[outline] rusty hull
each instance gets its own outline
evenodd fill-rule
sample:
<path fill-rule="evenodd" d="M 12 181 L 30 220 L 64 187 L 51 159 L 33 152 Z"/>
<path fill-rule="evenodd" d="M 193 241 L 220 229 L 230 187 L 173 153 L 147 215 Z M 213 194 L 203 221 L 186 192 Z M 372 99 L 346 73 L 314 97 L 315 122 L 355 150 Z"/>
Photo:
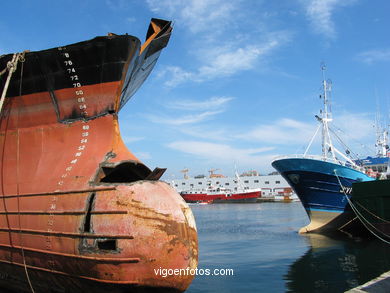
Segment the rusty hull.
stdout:
<path fill-rule="evenodd" d="M 186 290 L 194 276 L 188 275 L 166 277 L 156 274 L 157 269 L 193 269 L 197 267 L 198 253 L 197 232 L 192 212 L 182 198 L 167 184 L 157 180 L 162 173 L 161 169 L 154 173 L 127 149 L 120 136 L 117 114 L 119 110 L 141 84 L 149 73 L 141 69 L 157 60 L 159 51 L 166 45 L 171 30 L 163 20 L 152 20 L 144 47 L 131 36 L 129 53 L 122 65 L 118 62 L 100 67 L 96 65 L 99 76 L 104 76 L 104 68 L 120 66 L 120 79 L 95 83 L 79 74 L 79 83 L 75 87 L 55 88 L 13 96 L 7 96 L 0 122 L 0 273 L 0 286 L 18 291 L 53 292 L 144 292 L 153 291 L 180 292 Z M 58 55 L 61 62 L 50 62 L 40 67 L 46 68 L 52 64 L 60 64 L 66 56 L 75 66 L 78 54 L 83 57 L 84 43 L 27 54 L 24 66 Z M 45 80 L 55 80 L 60 76 L 66 76 L 68 68 L 61 68 L 46 75 Z M 88 64 L 83 67 L 72 67 L 75 72 L 87 72 Z M 22 76 L 10 86 L 16 88 L 24 80 Z M 62 84 L 60 79 L 52 84 Z M 34 76 L 31 72 L 30 77 L 31 84 Z M 36 82 L 36 87 L 43 85 Z"/>
<path fill-rule="evenodd" d="M 117 184 L 113 186 L 103 186 L 94 190 L 67 193 L 39 194 L 20 197 L 16 196 L 3 197 L 1 207 L 4 212 L 1 218 L 0 263 L 16 266 L 7 272 L 19 271 L 12 277 L 19 276 L 18 282 L 26 284 L 24 290 L 28 289 L 24 268 L 22 250 L 25 256 L 26 267 L 33 287 L 45 292 L 52 283 L 57 284 L 58 288 L 67 288 L 71 293 L 91 288 L 96 292 L 100 285 L 110 286 L 111 290 L 116 290 L 114 285 L 124 288 L 151 287 L 157 289 L 175 288 L 179 291 L 185 291 L 194 276 L 160 276 L 155 273 L 159 268 L 195 268 L 197 264 L 197 237 L 194 219 L 190 209 L 168 184 L 158 181 L 139 181 L 129 184 Z M 10 275 L 3 278 L 8 284 Z M 47 209 L 48 200 L 51 208 Z"/>

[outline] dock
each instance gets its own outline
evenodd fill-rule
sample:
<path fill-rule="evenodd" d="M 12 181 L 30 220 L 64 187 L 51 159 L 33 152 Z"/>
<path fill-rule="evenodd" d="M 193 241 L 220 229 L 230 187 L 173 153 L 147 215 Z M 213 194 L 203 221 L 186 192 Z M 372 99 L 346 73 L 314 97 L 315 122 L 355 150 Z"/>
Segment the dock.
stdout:
<path fill-rule="evenodd" d="M 378 277 L 362 285 L 347 291 L 344 293 L 386 293 L 390 292 L 390 271 L 387 271 L 389 272 L 384 273 Z"/>

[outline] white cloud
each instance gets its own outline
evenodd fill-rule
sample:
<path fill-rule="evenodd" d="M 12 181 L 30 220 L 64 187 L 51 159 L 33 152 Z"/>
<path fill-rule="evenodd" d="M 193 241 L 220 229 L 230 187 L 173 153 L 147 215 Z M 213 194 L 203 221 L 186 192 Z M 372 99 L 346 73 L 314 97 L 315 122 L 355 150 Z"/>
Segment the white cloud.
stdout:
<path fill-rule="evenodd" d="M 375 50 L 370 50 L 363 52 L 362 52 L 357 55 L 357 59 L 365 63 L 370 64 L 377 62 L 390 61 L 390 49 L 373 49 Z"/>
<path fill-rule="evenodd" d="M 149 115 L 144 116 L 149 119 L 151 121 L 155 123 L 172 125 L 177 126 L 188 124 L 198 123 L 210 118 L 224 111 L 222 110 L 218 110 L 214 111 L 207 111 L 195 114 L 192 114 L 180 116 L 175 116 L 174 118 L 165 116 Z"/>
<path fill-rule="evenodd" d="M 244 168 L 257 168 L 261 170 L 270 170 L 270 164 L 275 157 L 295 149 L 295 154 L 304 152 L 319 125 L 315 119 L 308 123 L 288 118 L 283 118 L 267 124 L 259 125 L 246 132 L 239 128 L 233 127 L 228 130 L 214 125 L 211 132 L 204 126 L 186 128 L 185 133 L 194 139 L 186 140 L 179 139 L 165 146 L 174 150 L 192 156 L 192 160 L 204 160 L 209 166 L 214 165 L 221 167 L 230 167 L 235 161 Z M 344 112 L 337 116 L 331 126 L 346 145 L 340 145 L 333 136 L 333 143 L 343 153 L 347 148 L 353 153 L 361 155 L 374 154 L 374 147 L 375 142 L 373 124 L 370 114 L 355 114 Z M 320 129 L 308 154 L 320 154 L 321 150 L 320 140 L 322 135 Z M 247 142 L 256 143 L 261 147 L 250 148 L 238 146 Z"/>
<path fill-rule="evenodd" d="M 185 26 L 193 33 L 197 33 L 205 31 L 219 33 L 222 28 L 230 21 L 235 10 L 235 2 L 229 2 L 222 0 L 173 0 L 169 1 L 151 0 L 147 0 L 147 4 L 152 11 L 156 13 L 164 13 L 169 17 L 171 17 Z"/>
<path fill-rule="evenodd" d="M 263 154 L 274 149 L 272 147 L 254 148 L 248 148 L 244 149 L 236 148 L 226 144 L 222 144 L 198 141 L 174 141 L 166 146 L 172 149 L 192 155 L 199 159 L 204 159 L 208 160 L 210 164 L 214 163 L 221 164 L 223 162 L 228 165 L 232 165 L 234 162 L 238 162 L 242 166 L 257 166 L 268 167 L 274 156 L 274 154 Z"/>
<path fill-rule="evenodd" d="M 353 148 L 358 147 L 363 145 L 367 148 L 373 148 L 375 143 L 375 137 L 374 118 L 373 114 L 357 113 L 351 113 L 345 112 L 340 115 L 334 118 L 333 128 L 342 139 L 347 143 L 349 147 Z M 357 152 L 360 150 L 356 150 Z M 354 144 L 356 145 L 349 145 Z"/>
<path fill-rule="evenodd" d="M 273 123 L 263 125 L 259 125 L 247 132 L 235 136 L 242 140 L 247 140 L 253 142 L 265 143 L 272 146 L 292 148 L 291 147 L 301 147 L 302 151 L 306 148 L 319 125 L 314 119 L 312 123 L 307 123 L 287 118 L 277 120 Z M 356 153 L 363 153 L 372 152 L 375 141 L 374 135 L 373 120 L 368 114 L 360 113 L 354 114 L 345 112 L 337 116 L 334 116 L 334 120 L 330 126 L 340 138 L 350 149 Z M 318 133 L 310 152 L 314 154 L 320 153 L 319 143 L 321 138 L 321 129 Z M 346 145 L 341 145 L 334 136 L 333 142 L 338 149 L 343 150 Z"/>
<path fill-rule="evenodd" d="M 132 137 L 128 136 L 124 135 L 126 136 L 122 136 L 123 141 L 126 143 L 132 143 L 140 141 L 145 139 L 145 137 Z"/>
<path fill-rule="evenodd" d="M 164 77 L 168 80 L 164 84 L 169 87 L 174 87 L 187 81 L 200 82 L 231 76 L 240 72 L 258 68 L 259 62 L 269 55 L 283 44 L 289 40 L 289 35 L 285 32 L 273 33 L 271 37 L 261 42 L 249 44 L 243 47 L 235 45 L 216 46 L 212 48 L 205 48 L 199 49 L 199 58 L 201 61 L 199 68 L 193 71 L 187 71 L 178 66 L 169 66 L 163 71 L 159 73 L 159 77 Z"/>
<path fill-rule="evenodd" d="M 262 44 L 256 45 L 252 44 L 245 47 L 233 48 L 223 51 L 218 49 L 213 52 L 211 52 L 208 58 L 210 62 L 206 65 L 201 66 L 197 75 L 197 79 L 201 81 L 216 78 L 214 77 L 229 76 L 238 72 L 251 69 L 256 66 L 258 59 L 267 54 L 273 49 L 277 47 L 280 43 L 278 40 L 274 39 Z"/>
<path fill-rule="evenodd" d="M 186 125 L 186 127 L 182 127 L 178 128 L 178 131 L 188 136 L 199 139 L 217 141 L 231 141 L 232 139 L 232 129 L 227 126 L 220 127 L 213 125 L 211 125 L 207 124 L 207 126 L 201 125 Z"/>
<path fill-rule="evenodd" d="M 115 11 L 121 11 L 127 9 L 129 6 L 130 5 L 128 1 L 124 0 L 106 0 L 105 2 L 107 7 L 112 10 Z"/>
<path fill-rule="evenodd" d="M 305 7 L 307 17 L 308 17 L 314 31 L 327 37 L 332 39 L 336 37 L 337 34 L 334 22 L 332 18 L 334 11 L 335 10 L 340 7 L 349 5 L 355 2 L 355 0 L 347 0 L 343 1 L 335 0 L 302 0 L 301 2 Z"/>
<path fill-rule="evenodd" d="M 208 99 L 203 101 L 193 100 L 178 100 L 167 104 L 167 107 L 175 109 L 186 110 L 201 110 L 216 109 L 214 108 L 220 109 L 225 106 L 226 106 L 227 103 L 233 99 L 233 97 L 212 97 Z"/>
<path fill-rule="evenodd" d="M 237 73 L 259 67 L 259 60 L 270 54 L 290 39 L 290 35 L 285 31 L 272 31 L 266 29 L 268 23 L 263 13 L 259 13 L 259 17 L 255 20 L 246 18 L 246 10 L 250 9 L 250 5 L 242 5 L 242 1 L 206 0 L 178 0 L 170 1 L 148 0 L 149 8 L 154 12 L 163 13 L 168 17 L 172 17 L 180 27 L 186 27 L 188 32 L 195 35 L 188 50 L 189 54 L 194 54 L 192 69 L 187 69 L 182 66 L 167 66 L 158 76 L 166 78 L 165 86 L 173 87 L 189 81 L 194 82 L 202 82 L 233 75 Z"/>
<path fill-rule="evenodd" d="M 317 125 L 313 119 L 313 123 L 306 123 L 291 119 L 287 118 L 283 118 L 271 124 L 259 125 L 251 130 L 245 133 L 241 134 L 237 136 L 238 138 L 252 141 L 256 141 L 261 142 L 270 143 L 274 145 L 289 145 L 293 144 L 297 145 L 301 145 L 309 142 L 312 136 L 314 135 Z"/>
<path fill-rule="evenodd" d="M 373 114 L 359 113 L 351 113 L 345 112 L 335 116 L 330 125 L 332 142 L 335 147 L 340 151 L 344 153 L 347 149 L 350 151 L 353 158 L 363 157 L 369 155 L 375 155 L 375 137 L 374 120 L 369 117 Z M 312 146 L 310 153 L 315 154 L 319 154 L 321 151 L 321 146 L 319 144 Z M 317 136 L 317 142 L 320 142 L 321 132 L 319 132 Z"/>
<path fill-rule="evenodd" d="M 162 77 L 166 78 L 166 80 L 163 85 L 170 87 L 174 87 L 187 81 L 190 80 L 194 79 L 194 73 L 189 72 L 185 70 L 178 66 L 166 66 L 166 68 L 158 73 L 157 77 L 162 78 Z"/>
<path fill-rule="evenodd" d="M 172 116 L 168 113 L 164 114 L 153 114 L 145 115 L 146 118 L 155 123 L 164 124 L 175 126 L 187 125 L 202 122 L 210 119 L 214 116 L 219 114 L 225 111 L 227 104 L 234 98 L 230 97 L 212 97 L 205 100 L 188 100 L 183 99 L 174 101 L 164 104 L 165 108 L 177 110 L 177 109 L 181 110 L 182 115 L 178 115 L 176 110 Z M 190 113 L 184 113 L 186 112 L 192 112 Z"/>
<path fill-rule="evenodd" d="M 148 152 L 136 152 L 135 155 L 138 159 L 143 160 L 148 160 L 152 158 L 151 154 Z"/>

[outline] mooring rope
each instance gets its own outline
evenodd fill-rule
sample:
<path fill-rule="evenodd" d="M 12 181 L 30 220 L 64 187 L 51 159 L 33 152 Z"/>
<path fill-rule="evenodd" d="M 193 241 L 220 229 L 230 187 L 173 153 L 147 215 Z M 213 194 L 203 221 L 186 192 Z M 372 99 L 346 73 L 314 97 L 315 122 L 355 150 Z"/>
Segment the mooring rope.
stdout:
<path fill-rule="evenodd" d="M 375 236 L 384 242 L 388 244 L 390 244 L 390 242 L 380 236 L 369 227 L 370 226 L 381 234 L 387 237 L 388 238 L 390 238 L 390 235 L 388 235 L 385 233 L 379 230 L 366 219 L 359 211 L 355 206 L 346 193 L 337 174 L 336 170 L 334 170 L 334 172 L 336 176 L 341 189 L 352 209 L 361 221 L 366 228 Z"/>
<path fill-rule="evenodd" d="M 369 210 L 358 202 L 355 203 L 358 205 L 364 210 L 370 214 L 374 217 L 384 222 L 385 223 L 390 223 L 390 221 L 387 220 L 380 217 Z"/>
<path fill-rule="evenodd" d="M 20 198 L 19 193 L 18 191 L 17 201 L 18 207 L 18 211 L 19 229 L 19 237 L 22 255 L 23 263 L 26 276 L 28 283 L 32 293 L 36 293 L 35 292 L 32 285 L 28 271 L 26 262 L 25 258 L 23 240 L 21 226 L 20 206 Z M 18 187 L 17 188 L 18 190 Z"/>
<path fill-rule="evenodd" d="M 8 74 L 2 93 L 0 100 L 0 114 L 2 111 L 3 105 L 5 98 L 9 85 L 11 78 L 14 72 L 16 71 L 18 62 L 19 60 L 22 64 L 25 60 L 24 58 L 26 51 L 25 51 L 21 53 L 15 53 L 12 58 L 7 64 L 7 66 L 4 70 L 0 72 L 0 76 L 6 72 L 8 69 Z"/>
<path fill-rule="evenodd" d="M 7 72 L 8 68 L 7 66 L 6 68 L 5 68 L 1 71 L 0 72 L 0 76 L 1 76 Z"/>
<path fill-rule="evenodd" d="M 25 255 L 24 250 L 24 246 L 22 232 L 21 224 L 20 205 L 19 183 L 19 164 L 20 160 L 19 153 L 20 148 L 19 147 L 19 136 L 18 134 L 17 145 L 17 172 L 16 176 L 17 182 L 16 186 L 17 188 L 17 204 L 18 210 L 19 232 L 19 238 L 22 256 L 24 268 L 27 280 L 32 293 L 35 293 L 34 289 L 31 282 L 27 267 Z M 19 88 L 19 96 L 23 95 L 22 94 L 22 87 L 23 75 L 24 63 L 25 59 L 24 58 L 25 52 L 18 54 L 15 63 L 14 68 L 10 70 L 16 70 L 17 62 L 20 61 L 21 63 L 20 81 Z"/>

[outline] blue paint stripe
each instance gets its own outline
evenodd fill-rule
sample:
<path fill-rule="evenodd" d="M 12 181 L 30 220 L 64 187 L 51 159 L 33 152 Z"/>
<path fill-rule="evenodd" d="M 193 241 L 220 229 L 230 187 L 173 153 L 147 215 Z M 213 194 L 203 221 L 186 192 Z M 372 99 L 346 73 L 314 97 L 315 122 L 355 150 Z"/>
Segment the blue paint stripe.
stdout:
<path fill-rule="evenodd" d="M 313 211 L 329 212 L 332 213 L 342 213 L 345 211 L 343 210 L 336 210 L 326 209 L 314 208 L 310 208 L 306 210 Z"/>

